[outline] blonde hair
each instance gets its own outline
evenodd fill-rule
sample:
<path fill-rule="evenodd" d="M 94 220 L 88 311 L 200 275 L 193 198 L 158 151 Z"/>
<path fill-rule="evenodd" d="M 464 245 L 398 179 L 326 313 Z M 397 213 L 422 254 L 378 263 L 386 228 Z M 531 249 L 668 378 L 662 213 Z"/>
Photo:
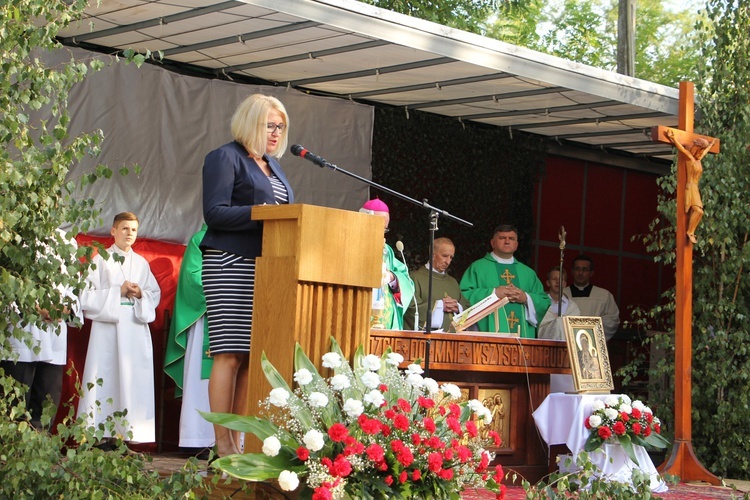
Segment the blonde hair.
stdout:
<path fill-rule="evenodd" d="M 289 124 L 289 118 L 284 106 L 277 98 L 260 94 L 253 94 L 246 98 L 237 108 L 231 120 L 231 133 L 234 139 L 245 147 L 249 154 L 254 157 L 261 157 L 266 153 L 268 116 L 271 110 L 276 110 L 282 117 L 286 128 L 280 133 L 278 148 L 270 156 L 280 158 L 286 149 Z"/>

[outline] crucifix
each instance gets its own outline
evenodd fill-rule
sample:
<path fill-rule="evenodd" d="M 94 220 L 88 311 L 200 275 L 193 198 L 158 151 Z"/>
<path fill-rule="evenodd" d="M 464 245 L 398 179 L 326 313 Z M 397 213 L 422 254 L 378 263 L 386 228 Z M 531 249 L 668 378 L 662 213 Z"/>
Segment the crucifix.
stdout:
<path fill-rule="evenodd" d="M 718 139 L 693 133 L 694 115 L 694 87 L 692 82 L 681 82 L 679 86 L 679 112 L 677 129 L 661 126 L 652 127 L 652 140 L 671 144 L 678 149 L 676 207 L 676 278 L 675 335 L 675 434 L 672 452 L 661 472 L 679 476 L 683 481 L 700 480 L 716 485 L 720 483 L 719 479 L 704 468 L 695 455 L 692 446 L 691 426 L 692 314 L 692 268 L 693 244 L 698 240 L 695 231 L 703 212 L 698 183 L 702 170 L 701 159 L 709 153 L 719 154 L 720 144 Z"/>

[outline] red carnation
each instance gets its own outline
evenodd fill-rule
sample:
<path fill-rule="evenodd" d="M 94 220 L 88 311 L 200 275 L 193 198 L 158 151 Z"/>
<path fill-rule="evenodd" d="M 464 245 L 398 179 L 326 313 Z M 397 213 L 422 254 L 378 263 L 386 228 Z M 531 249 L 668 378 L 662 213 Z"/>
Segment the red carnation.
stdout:
<path fill-rule="evenodd" d="M 380 384 L 378 387 L 379 391 L 382 392 L 387 392 L 388 388 L 389 387 L 385 384 Z"/>
<path fill-rule="evenodd" d="M 384 460 L 384 449 L 380 445 L 376 444 L 371 444 L 365 449 L 368 458 L 374 462 L 380 462 Z"/>
<path fill-rule="evenodd" d="M 651 424 L 653 419 L 653 414 L 649 412 L 645 412 L 645 417 L 648 423 Z"/>
<path fill-rule="evenodd" d="M 402 398 L 399 398 L 397 402 L 398 407 L 404 412 L 408 412 L 407 413 L 411 411 L 411 407 L 410 403 L 406 400 Z"/>
<path fill-rule="evenodd" d="M 412 473 L 412 481 L 414 481 L 415 482 L 420 480 L 421 478 L 421 472 L 419 469 L 415 469 Z"/>
<path fill-rule="evenodd" d="M 430 471 L 434 472 L 438 472 L 442 468 L 443 458 L 441 454 L 436 452 L 431 452 L 428 457 L 428 466 Z"/>
<path fill-rule="evenodd" d="M 399 481 L 401 484 L 405 483 L 408 479 L 408 475 L 406 471 L 404 469 L 399 476 Z"/>
<path fill-rule="evenodd" d="M 425 417 L 422 422 L 425 429 L 426 430 L 430 433 L 434 433 L 436 429 L 436 426 L 433 419 L 429 417 Z"/>
<path fill-rule="evenodd" d="M 328 430 L 328 435 L 332 441 L 337 442 L 341 442 L 345 440 L 348 436 L 348 430 L 346 426 L 341 423 L 334 423 Z"/>
<path fill-rule="evenodd" d="M 446 410 L 445 406 L 440 406 L 438 410 L 440 415 L 443 416 L 445 416 L 446 412 Z"/>
<path fill-rule="evenodd" d="M 635 435 L 640 435 L 642 430 L 642 425 L 636 422 L 632 426 L 632 430 Z"/>
<path fill-rule="evenodd" d="M 500 492 L 498 492 L 496 496 L 496 500 L 504 500 L 506 496 L 507 489 L 506 485 L 502 484 L 500 484 Z"/>
<path fill-rule="evenodd" d="M 438 473 L 438 474 L 440 478 L 445 480 L 449 480 L 453 479 L 454 473 L 453 469 L 441 469 Z"/>
<path fill-rule="evenodd" d="M 651 427 L 647 426 L 646 425 L 643 429 L 643 433 L 644 437 L 648 437 L 651 433 L 652 432 Z"/>
<path fill-rule="evenodd" d="M 633 418 L 640 419 L 642 415 L 640 411 L 636 408 L 633 408 L 632 411 L 631 416 L 632 414 Z"/>
<path fill-rule="evenodd" d="M 620 414 L 620 418 L 623 422 L 627 422 L 630 420 L 630 416 L 626 413 L 625 412 L 621 412 Z"/>
<path fill-rule="evenodd" d="M 301 446 L 297 448 L 296 452 L 297 456 L 300 460 L 304 461 L 308 460 L 310 453 L 308 449 L 303 446 Z"/>
<path fill-rule="evenodd" d="M 496 431 L 490 431 L 488 434 L 491 439 L 493 439 L 493 442 L 496 447 L 498 447 L 502 444 L 502 440 L 499 435 Z"/>
<path fill-rule="evenodd" d="M 446 422 L 449 428 L 456 434 L 461 435 L 462 433 L 461 425 L 458 419 L 454 417 L 451 416 L 446 419 Z"/>
<path fill-rule="evenodd" d="M 653 426 L 654 432 L 657 432 L 655 433 L 660 434 L 661 430 L 661 428 L 659 423 L 658 423 Z"/>
<path fill-rule="evenodd" d="M 589 417 L 585 419 L 584 420 L 584 425 L 586 429 L 591 429 L 591 425 L 589 421 L 590 419 L 590 417 Z"/>
<path fill-rule="evenodd" d="M 625 434 L 627 429 L 623 422 L 617 421 L 613 426 L 613 430 L 616 435 L 621 436 Z"/>
<path fill-rule="evenodd" d="M 321 487 L 316 488 L 312 496 L 312 500 L 332 500 L 333 497 L 330 489 L 324 486 L 319 486 Z"/>
<path fill-rule="evenodd" d="M 500 484 L 502 480 L 504 475 L 504 471 L 502 465 L 499 464 L 495 466 L 495 472 L 493 475 L 493 479 L 494 479 L 496 483 Z"/>
<path fill-rule="evenodd" d="M 389 420 L 391 420 L 395 417 L 396 413 L 396 412 L 392 407 L 384 412 L 385 417 Z"/>
<path fill-rule="evenodd" d="M 612 434 L 612 432 L 609 427 L 605 426 L 602 426 L 598 428 L 598 434 L 601 439 L 605 440 L 610 438 Z"/>
<path fill-rule="evenodd" d="M 417 401 L 418 405 L 423 408 L 428 409 L 434 408 L 435 404 L 435 401 L 429 398 L 427 398 L 423 396 L 418 396 Z"/>
<path fill-rule="evenodd" d="M 360 427 L 365 434 L 371 435 L 375 435 L 381 430 L 381 426 L 380 422 L 376 419 L 371 419 L 367 417 L 363 414 L 358 420 Z"/>
<path fill-rule="evenodd" d="M 396 458 L 403 467 L 407 467 L 411 465 L 414 461 L 414 457 L 412 452 L 409 448 L 405 447 L 398 453 Z"/>
<path fill-rule="evenodd" d="M 412 443 L 414 446 L 418 446 L 421 442 L 421 438 L 418 433 L 413 433 L 411 437 L 412 439 Z"/>
<path fill-rule="evenodd" d="M 393 482 L 393 478 L 391 475 L 387 475 L 384 480 L 387 485 L 390 486 L 391 486 Z"/>
<path fill-rule="evenodd" d="M 342 455 L 338 455 L 335 460 L 332 467 L 329 469 L 332 475 L 338 477 L 347 477 L 352 471 L 352 464 Z"/>
<path fill-rule="evenodd" d="M 468 432 L 469 436 L 473 438 L 477 436 L 478 435 L 478 431 L 475 422 L 470 420 L 466 422 L 466 431 Z"/>
<path fill-rule="evenodd" d="M 461 408 L 458 404 L 454 403 L 449 404 L 449 409 L 452 417 L 459 418 L 461 413 Z"/>
<path fill-rule="evenodd" d="M 458 446 L 457 451 L 458 457 L 461 463 L 465 463 L 471 458 L 472 454 L 471 450 L 468 447 L 464 446 Z"/>
<path fill-rule="evenodd" d="M 404 432 L 408 430 L 409 426 L 409 420 L 406 416 L 402 414 L 397 414 L 393 421 L 393 424 L 395 428 Z"/>
<path fill-rule="evenodd" d="M 446 448 L 443 453 L 444 456 L 446 460 L 452 460 L 454 455 L 454 450 L 451 448 Z"/>
<path fill-rule="evenodd" d="M 383 423 L 383 424 L 380 425 L 382 434 L 386 437 L 390 436 L 392 430 L 388 425 Z"/>

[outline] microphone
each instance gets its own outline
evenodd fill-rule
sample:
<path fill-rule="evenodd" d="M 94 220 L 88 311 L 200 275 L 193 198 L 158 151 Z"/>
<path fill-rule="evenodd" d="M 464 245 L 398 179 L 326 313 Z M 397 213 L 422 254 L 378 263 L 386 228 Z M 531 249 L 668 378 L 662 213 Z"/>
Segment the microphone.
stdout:
<path fill-rule="evenodd" d="M 420 329 L 419 324 L 419 315 L 417 302 L 416 293 L 413 298 L 415 310 L 414 319 L 414 326 L 417 331 Z M 404 246 L 401 240 L 396 241 L 396 248 L 400 253 L 403 261 L 406 265 L 405 257 L 403 252 Z"/>
<path fill-rule="evenodd" d="M 312 162 L 320 167 L 324 167 L 330 165 L 325 159 L 315 155 L 311 153 L 306 149 L 302 146 L 298 144 L 295 144 L 291 146 L 290 150 L 293 155 L 298 156 Z"/>

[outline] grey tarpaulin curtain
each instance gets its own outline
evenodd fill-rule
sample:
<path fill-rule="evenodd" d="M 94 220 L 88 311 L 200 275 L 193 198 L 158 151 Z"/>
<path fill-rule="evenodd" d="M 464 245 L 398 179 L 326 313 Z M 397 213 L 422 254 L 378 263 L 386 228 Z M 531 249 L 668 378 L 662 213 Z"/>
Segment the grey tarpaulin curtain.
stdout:
<path fill-rule="evenodd" d="M 66 48 L 47 56 L 52 63 L 74 59 L 81 60 L 97 57 L 106 61 L 106 68 L 92 75 L 72 90 L 68 103 L 71 116 L 71 136 L 101 128 L 105 135 L 101 156 L 94 159 L 88 157 L 70 170 L 70 178 L 79 177 L 99 163 L 106 164 L 117 172 L 122 166 L 141 165 L 141 174 L 117 175 L 85 189 L 81 196 L 93 198 L 102 205 L 103 226 L 95 232 L 108 234 L 112 216 L 123 211 L 136 211 L 141 221 L 139 236 L 185 244 L 202 223 L 202 207 L 201 174 L 204 156 L 211 150 L 231 140 L 229 123 L 236 106 L 248 95 L 259 92 L 277 97 L 284 103 L 290 116 L 289 146 L 298 143 L 332 163 L 365 178 L 371 178 L 371 150 L 374 113 L 372 107 L 340 99 L 310 96 L 285 87 L 247 85 L 180 75 L 149 64 L 138 68 L 104 55 L 83 50 Z M 307 161 L 293 156 L 288 150 L 280 161 L 294 190 L 297 202 L 354 210 L 359 209 L 368 195 L 368 185 L 332 169 L 322 169 Z"/>

